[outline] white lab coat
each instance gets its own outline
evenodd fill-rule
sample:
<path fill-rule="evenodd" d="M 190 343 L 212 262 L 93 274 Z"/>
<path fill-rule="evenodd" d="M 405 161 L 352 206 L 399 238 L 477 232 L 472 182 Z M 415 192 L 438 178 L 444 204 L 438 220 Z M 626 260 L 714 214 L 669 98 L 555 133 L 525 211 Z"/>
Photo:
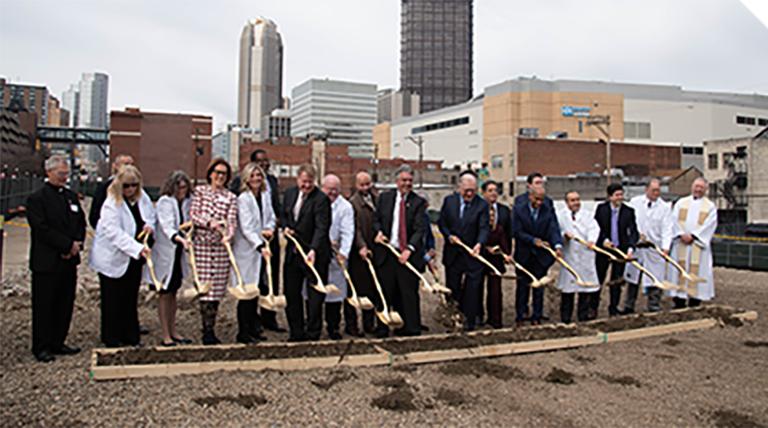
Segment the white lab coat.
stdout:
<path fill-rule="evenodd" d="M 644 235 L 646 241 L 650 241 L 662 249 L 669 249 L 671 244 L 673 231 L 672 208 L 670 203 L 659 198 L 648 207 L 649 199 L 644 194 L 633 197 L 629 203 L 635 212 L 637 228 L 640 235 Z M 671 266 L 667 266 L 666 260 L 652 248 L 637 248 L 634 254 L 640 264 L 653 274 L 658 280 L 663 280 L 667 274 L 667 269 L 675 269 Z M 632 264 L 626 264 L 624 279 L 630 283 L 637 284 L 641 279 L 641 271 Z M 648 275 L 642 275 L 642 285 L 644 289 L 654 285 Z"/>
<path fill-rule="evenodd" d="M 717 207 L 707 198 L 694 199 L 691 195 L 677 201 L 672 211 L 673 233 L 673 242 L 670 254 L 673 258 L 678 259 L 678 248 L 683 247 L 685 259 L 682 265 L 687 271 L 700 277 L 707 280 L 698 284 L 696 298 L 707 301 L 714 297 L 713 264 L 711 246 L 711 241 L 717 226 Z M 691 271 L 691 258 L 694 246 L 701 248 L 700 261 L 698 270 Z M 686 281 L 679 277 L 679 271 L 669 267 L 667 279 L 674 284 L 679 284 Z M 694 244 L 689 246 L 683 245 L 678 238 L 685 233 L 689 233 L 694 236 Z M 669 291 L 669 296 L 685 298 L 689 296 L 684 290 Z M 687 215 L 683 222 L 679 221 L 681 209 L 687 209 Z"/>
<path fill-rule="evenodd" d="M 118 205 L 113 196 L 109 194 L 102 207 L 99 220 L 89 258 L 89 266 L 99 273 L 111 278 L 121 278 L 127 270 L 130 258 L 139 259 L 143 244 L 135 240 L 136 224 L 126 201 L 124 201 Z M 147 226 L 156 229 L 156 214 L 151 199 L 143 190 L 138 202 L 142 218 Z"/>
<path fill-rule="evenodd" d="M 182 201 L 180 218 L 178 204 L 176 197 L 164 195 L 160 197 L 156 204 L 157 228 L 155 235 L 155 243 L 152 249 L 152 258 L 156 275 L 164 289 L 167 288 L 172 276 L 177 244 L 172 238 L 179 232 L 179 226 L 190 219 L 190 212 L 191 198 L 187 198 Z M 188 277 L 190 269 L 186 257 L 182 257 L 181 263 L 182 271 L 182 278 Z M 151 279 L 147 271 L 145 277 L 145 282 L 150 283 Z"/>
<path fill-rule="evenodd" d="M 594 218 L 594 214 L 582 208 L 576 214 L 576 221 L 572 219 L 571 211 L 566 207 L 557 211 L 557 216 L 563 238 L 563 258 L 581 277 L 583 281 L 598 284 L 595 261 L 595 252 L 574 240 L 565 240 L 565 234 L 570 233 L 587 241 L 595 243 L 599 235 L 599 226 Z M 582 287 L 576 284 L 576 279 L 566 268 L 562 267 L 558 278 L 558 287 L 563 293 L 586 292 L 598 291 L 600 287 Z"/>
<path fill-rule="evenodd" d="M 266 243 L 261 234 L 263 230 L 268 229 L 275 230 L 275 215 L 268 192 L 260 192 L 262 210 L 260 211 L 256 201 L 256 196 L 250 191 L 245 191 L 238 196 L 238 224 L 234 234 L 233 251 L 238 267 L 241 273 L 244 284 L 258 284 L 260 279 L 262 260 L 261 251 L 257 248 Z M 238 286 L 237 278 L 233 270 L 230 276 L 232 286 Z"/>

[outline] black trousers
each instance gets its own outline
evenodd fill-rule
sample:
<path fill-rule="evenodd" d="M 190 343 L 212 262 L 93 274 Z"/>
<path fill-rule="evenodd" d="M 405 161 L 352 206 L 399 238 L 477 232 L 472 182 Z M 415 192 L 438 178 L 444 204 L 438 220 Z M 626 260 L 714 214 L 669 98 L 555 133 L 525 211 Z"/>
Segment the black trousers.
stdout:
<path fill-rule="evenodd" d="M 578 294 L 577 303 L 577 320 L 581 322 L 589 320 L 589 314 L 591 298 L 593 293 L 589 293 L 581 292 L 582 293 L 561 293 L 561 298 L 560 315 L 562 323 L 571 323 L 574 306 L 574 300 L 576 300 L 576 295 Z"/>
<path fill-rule="evenodd" d="M 528 312 L 528 304 L 531 293 L 531 280 L 527 275 L 519 271 L 516 274 L 517 278 L 515 302 L 516 312 L 516 321 L 520 322 L 524 320 Z M 531 321 L 540 321 L 543 315 L 544 286 L 533 289 L 533 312 L 531 316 Z M 545 267 L 536 259 L 532 256 L 527 262 L 522 265 L 536 277 L 540 278 L 547 274 L 548 267 Z"/>
<path fill-rule="evenodd" d="M 481 311 L 482 292 L 483 280 L 483 269 L 481 264 L 463 260 L 456 260 L 456 262 L 445 266 L 446 272 L 446 286 L 451 290 L 451 294 L 455 300 L 459 303 L 461 309 L 465 316 L 466 327 L 470 329 L 475 329 L 477 318 Z"/>
<path fill-rule="evenodd" d="M 67 337 L 72 317 L 77 277 L 77 267 L 73 266 L 69 269 L 54 273 L 32 272 L 31 294 L 32 302 L 32 353 L 37 354 L 43 351 L 53 352 L 63 346 Z"/>
<path fill-rule="evenodd" d="M 259 314 L 258 297 L 248 300 L 239 300 L 237 306 L 238 335 L 237 333 L 238 340 L 248 339 L 250 337 L 254 338 L 260 336 L 261 332 L 261 322 Z"/>
<path fill-rule="evenodd" d="M 341 315 L 342 309 L 342 302 L 326 302 L 324 306 L 326 326 L 328 334 L 335 332 L 339 332 L 340 330 Z"/>
<path fill-rule="evenodd" d="M 688 299 L 677 297 L 673 298 L 674 309 L 682 309 L 688 307 L 692 307 L 690 308 L 701 306 L 702 300 L 690 297 Z"/>
<path fill-rule="evenodd" d="M 137 306 L 143 263 L 132 258 L 125 274 L 119 278 L 111 278 L 99 273 L 101 302 L 101 340 L 106 346 L 111 347 L 126 345 L 136 345 L 140 342 L 139 337 L 139 326 Z"/>
<path fill-rule="evenodd" d="M 309 285 L 307 288 L 307 317 L 305 323 L 304 312 L 304 299 L 302 295 L 302 290 L 305 279 L 313 285 L 316 281 L 314 276 L 307 268 L 300 256 L 286 258 L 283 274 L 287 304 L 285 311 L 288 320 L 290 339 L 306 339 L 315 340 L 319 339 L 322 328 L 322 319 L 325 294 L 319 292 Z M 317 261 L 314 265 L 324 283 L 327 282 L 329 261 Z"/>
<path fill-rule="evenodd" d="M 487 314 L 487 320 L 488 324 L 495 328 L 502 328 L 502 322 L 503 301 L 502 284 L 502 278 L 491 274 L 486 274 L 486 280 L 487 292 L 485 301 Z M 481 285 L 481 300 L 483 287 Z M 481 312 L 480 316 L 482 317 L 482 304 L 481 307 Z"/>
<path fill-rule="evenodd" d="M 366 297 L 377 307 L 381 307 L 380 297 L 373 283 L 373 279 L 369 270 L 367 263 L 356 254 L 353 251 L 350 255 L 348 267 L 349 273 L 356 289 L 358 297 Z M 344 303 L 344 318 L 347 328 L 353 331 L 358 328 L 358 321 L 357 310 L 345 300 Z M 374 333 L 375 318 L 375 310 L 362 310 L 362 318 L 363 330 L 367 333 Z M 351 296 L 351 287 L 348 287 L 348 297 Z"/>
<path fill-rule="evenodd" d="M 604 283 L 609 265 L 611 266 L 610 282 L 613 282 L 623 277 L 624 273 L 625 263 L 621 263 L 611 262 L 607 257 L 598 254 L 596 257 L 596 269 L 599 283 L 602 284 Z M 619 315 L 618 306 L 621 299 L 622 286 L 617 284 L 608 286 L 609 290 L 609 308 L 608 306 L 609 315 Z M 591 310 L 596 314 L 598 312 L 600 300 L 600 291 L 594 293 L 590 306 Z"/>
<path fill-rule="evenodd" d="M 394 309 L 403 317 L 404 325 L 399 333 L 406 335 L 420 335 L 421 329 L 419 282 L 419 278 L 405 266 L 400 263 L 392 254 L 387 253 L 384 262 L 377 269 L 377 274 L 390 310 Z M 380 324 L 378 329 L 387 330 L 387 326 Z M 384 307 L 377 305 L 377 309 L 380 310 Z M 380 303 L 374 300 L 374 304 Z"/>

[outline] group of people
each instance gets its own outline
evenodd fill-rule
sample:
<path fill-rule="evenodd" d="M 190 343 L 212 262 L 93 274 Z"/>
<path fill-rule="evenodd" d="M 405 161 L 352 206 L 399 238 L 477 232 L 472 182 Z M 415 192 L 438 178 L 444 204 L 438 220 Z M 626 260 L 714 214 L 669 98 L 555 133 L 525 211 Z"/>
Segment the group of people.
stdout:
<path fill-rule="evenodd" d="M 435 239 L 427 211 L 428 201 L 413 191 L 413 169 L 403 164 L 396 172 L 395 188 L 376 193 L 371 176 L 362 170 L 355 176 L 354 191 L 348 201 L 342 194 L 341 178 L 331 173 L 320 179 L 310 164 L 299 166 L 295 184 L 281 195 L 266 152 L 258 149 L 237 175 L 224 159 L 214 159 L 207 168 L 204 185 L 194 187 L 185 171 L 171 171 L 155 204 L 143 189 L 142 176 L 129 155 L 116 156 L 111 177 L 95 192 L 88 221 L 95 232 L 88 264 L 99 274 L 101 306 L 101 341 L 108 347 L 140 345 L 141 330 L 137 308 L 140 285 L 148 282 L 158 294 L 158 309 L 163 347 L 193 342 L 176 331 L 177 294 L 185 278 L 191 278 L 198 290 L 203 344 L 220 344 L 215 328 L 219 305 L 229 288 L 254 283 L 262 295 L 279 295 L 282 276 L 289 341 L 318 340 L 324 327 L 329 338 L 340 339 L 342 317 L 347 336 L 419 335 L 422 331 L 418 272 L 435 271 Z M 706 279 L 691 297 L 684 291 L 671 291 L 676 307 L 693 306 L 713 296 L 710 242 L 716 223 L 716 207 L 705 197 L 706 183 L 700 178 L 693 183 L 693 195 L 679 200 L 674 207 L 661 199 L 658 179 L 649 181 L 645 194 L 624 205 L 621 185 L 608 186 L 608 200 L 598 206 L 594 215 L 583 210 L 578 192 L 566 193 L 566 208 L 557 211 L 546 193 L 541 173 L 528 176 L 528 191 L 516 198 L 511 208 L 499 203 L 500 185 L 485 179 L 478 194 L 478 177 L 467 171 L 459 177 L 458 190 L 444 199 L 437 224 L 444 241 L 442 253 L 447 288 L 464 316 L 464 329 L 472 330 L 485 323 L 496 329 L 502 326 L 502 274 L 511 263 L 517 271 L 515 322 L 542 323 L 544 289 L 533 279 L 545 277 L 557 257 L 571 265 L 579 278 L 562 268 L 557 286 L 562 290 L 561 321 L 570 323 L 576 294 L 578 321 L 596 318 L 601 285 L 610 271 L 610 315 L 633 312 L 640 286 L 648 296 L 648 310 L 659 310 L 662 293 L 653 275 L 678 284 L 685 280 L 656 249 L 677 259 L 687 269 Z M 80 256 L 86 237 L 86 218 L 76 194 L 65 187 L 70 168 L 65 157 L 53 156 L 44 163 L 48 182 L 28 199 L 27 212 L 31 229 L 32 315 L 32 351 L 39 361 L 52 361 L 57 354 L 75 354 L 80 350 L 65 343 L 72 315 Z M 276 311 L 259 306 L 258 295 L 237 300 L 238 343 L 254 343 L 264 339 L 263 330 L 287 331 L 278 324 Z M 403 317 L 395 328 L 381 315 L 387 308 Z M 360 309 L 346 298 L 354 295 L 371 301 L 374 307 Z M 624 261 L 596 252 L 595 248 L 626 253 Z M 624 309 L 618 309 L 623 282 L 628 283 Z M 628 260 L 638 260 L 647 270 L 624 266 Z M 286 245 L 281 263 L 281 234 Z"/>

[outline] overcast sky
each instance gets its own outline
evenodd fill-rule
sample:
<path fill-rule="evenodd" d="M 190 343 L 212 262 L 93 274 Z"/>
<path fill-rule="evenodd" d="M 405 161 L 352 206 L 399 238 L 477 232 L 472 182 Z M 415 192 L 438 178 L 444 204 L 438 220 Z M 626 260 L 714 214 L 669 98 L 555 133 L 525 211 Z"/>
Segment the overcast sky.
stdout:
<path fill-rule="evenodd" d="M 374 83 L 382 87 L 399 86 L 399 24 L 400 2 L 396 0 L 211 0 L 0 0 L 0 74 L 14 81 L 47 85 L 57 97 L 85 71 L 103 71 L 110 75 L 109 107 L 113 110 L 135 105 L 147 110 L 213 114 L 217 130 L 236 118 L 238 47 L 240 31 L 248 19 L 261 15 L 275 20 L 284 42 L 284 93 L 310 77 L 325 77 Z M 688 89 L 768 94 L 768 28 L 737 0 L 475 0 L 474 81 L 475 95 L 488 85 L 519 76 L 605 80 L 621 82 L 678 84 Z"/>

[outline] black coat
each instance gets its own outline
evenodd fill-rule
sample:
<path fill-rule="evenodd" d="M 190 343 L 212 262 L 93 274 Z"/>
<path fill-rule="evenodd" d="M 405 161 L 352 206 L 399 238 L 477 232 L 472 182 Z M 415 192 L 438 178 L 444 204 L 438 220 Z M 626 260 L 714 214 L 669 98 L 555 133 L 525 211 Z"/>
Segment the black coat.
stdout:
<path fill-rule="evenodd" d="M 292 187 L 285 192 L 283 209 L 280 218 L 281 226 L 292 229 L 299 241 L 304 247 L 304 251 L 314 250 L 316 254 L 316 264 L 330 264 L 331 248 L 329 236 L 331 221 L 331 208 L 330 199 L 316 186 L 307 196 L 303 203 L 297 220 L 294 219 L 293 212 L 299 193 L 298 187 Z M 299 256 L 290 240 L 286 249 L 286 263 Z"/>
<path fill-rule="evenodd" d="M 555 211 L 552 206 L 545 203 L 539 207 L 539 213 L 535 222 L 532 217 L 529 204 L 518 204 L 514 206 L 512 217 L 512 233 L 515 243 L 514 260 L 525 266 L 532 257 L 538 259 L 541 265 L 547 268 L 554 263 L 554 259 L 546 249 L 536 247 L 534 243 L 536 237 L 546 242 L 553 248 L 563 243 Z"/>
<path fill-rule="evenodd" d="M 629 248 L 634 248 L 639 238 L 634 209 L 623 203 L 619 209 L 619 249 L 626 253 Z M 610 240 L 611 236 L 611 207 L 609 201 L 605 201 L 597 206 L 595 213 L 595 218 L 600 228 L 597 244 L 601 247 L 606 239 Z"/>
<path fill-rule="evenodd" d="M 98 221 L 100 218 L 101 209 L 107 197 L 107 191 L 113 180 L 111 176 L 109 179 L 99 184 L 93 196 L 88 219 L 89 223 L 94 230 L 96 229 Z"/>
<path fill-rule="evenodd" d="M 68 260 L 62 259 L 62 255 L 68 255 L 74 242 L 83 242 L 85 238 L 85 216 L 76 194 L 67 188 L 57 188 L 47 183 L 42 188 L 30 195 L 27 201 L 27 216 L 31 231 L 30 260 L 29 265 L 32 272 L 44 272 L 53 273 L 63 271 L 79 264 L 81 259 L 78 255 Z"/>
<path fill-rule="evenodd" d="M 445 197 L 442 205 L 438 222 L 438 226 L 444 239 L 443 264 L 447 266 L 457 261 L 458 256 L 467 255 L 466 250 L 449 242 L 449 236 L 456 236 L 469 247 L 473 247 L 477 244 L 485 245 L 490 231 L 488 203 L 483 199 L 475 195 L 460 217 L 460 208 L 463 200 L 460 194 L 454 193 Z M 482 266 L 478 260 L 472 260 L 472 264 L 476 264 L 478 268 Z"/>
<path fill-rule="evenodd" d="M 413 192 L 409 192 L 406 198 L 406 223 L 407 245 L 412 253 L 408 261 L 416 268 L 423 271 L 425 264 L 423 256 L 425 231 L 428 226 L 425 219 L 426 201 Z M 374 236 L 380 231 L 389 239 L 392 231 L 394 207 L 398 190 L 393 189 L 382 193 L 379 198 L 374 217 Z M 379 266 L 383 264 L 390 250 L 381 245 L 374 245 L 374 262 Z"/>

